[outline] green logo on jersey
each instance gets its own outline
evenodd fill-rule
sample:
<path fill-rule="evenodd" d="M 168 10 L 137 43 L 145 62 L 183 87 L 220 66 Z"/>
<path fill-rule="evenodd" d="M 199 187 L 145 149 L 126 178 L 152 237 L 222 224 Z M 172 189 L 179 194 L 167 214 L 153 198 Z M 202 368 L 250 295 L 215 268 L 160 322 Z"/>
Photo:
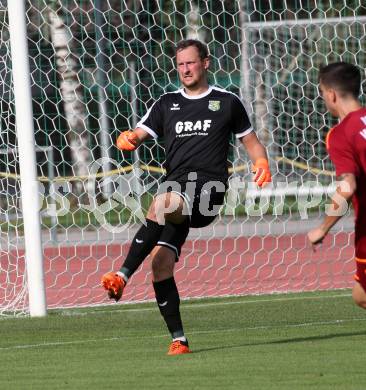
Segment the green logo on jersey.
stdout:
<path fill-rule="evenodd" d="M 218 111 L 220 108 L 220 101 L 212 100 L 209 101 L 208 109 L 212 111 Z"/>

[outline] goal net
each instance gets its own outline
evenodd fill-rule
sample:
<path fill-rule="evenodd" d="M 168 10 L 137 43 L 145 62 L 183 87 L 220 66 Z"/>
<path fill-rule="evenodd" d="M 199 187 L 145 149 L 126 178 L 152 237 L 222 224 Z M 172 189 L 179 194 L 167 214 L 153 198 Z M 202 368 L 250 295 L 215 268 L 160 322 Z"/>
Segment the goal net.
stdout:
<path fill-rule="evenodd" d="M 210 83 L 238 94 L 244 99 L 254 128 L 268 151 L 274 182 L 261 192 L 251 184 L 250 164 L 244 152 L 232 138 L 228 162 L 230 186 L 219 217 L 207 228 L 191 230 L 176 269 L 177 285 L 183 298 L 347 288 L 352 285 L 353 261 L 352 210 L 348 211 L 317 253 L 313 254 L 306 241 L 306 232 L 318 223 L 334 189 L 334 172 L 325 149 L 325 133 L 335 122 L 326 112 L 317 90 L 317 74 L 320 66 L 334 61 L 345 60 L 356 64 L 363 70 L 366 64 L 365 39 L 366 10 L 361 0 L 322 2 L 310 0 L 306 2 L 290 1 L 174 1 L 28 0 L 26 14 L 39 188 L 41 207 L 43 258 L 48 309 L 107 304 L 106 294 L 100 286 L 100 278 L 107 271 L 118 270 L 127 252 L 130 240 L 144 219 L 144 215 L 163 176 L 164 144 L 162 140 L 145 142 L 135 153 L 120 153 L 113 144 L 120 131 L 133 127 L 155 100 L 163 93 L 180 88 L 174 64 L 174 46 L 180 39 L 197 38 L 207 43 L 211 54 Z M 16 118 L 21 112 L 15 112 L 7 5 L 7 0 L 0 0 L 0 113 L 1 117 L 0 180 L 1 233 L 0 262 L 0 314 L 22 314 L 28 312 L 23 216 L 20 194 L 19 160 L 16 133 Z M 123 302 L 150 300 L 154 297 L 151 281 L 150 262 L 147 258 L 127 287 Z"/>

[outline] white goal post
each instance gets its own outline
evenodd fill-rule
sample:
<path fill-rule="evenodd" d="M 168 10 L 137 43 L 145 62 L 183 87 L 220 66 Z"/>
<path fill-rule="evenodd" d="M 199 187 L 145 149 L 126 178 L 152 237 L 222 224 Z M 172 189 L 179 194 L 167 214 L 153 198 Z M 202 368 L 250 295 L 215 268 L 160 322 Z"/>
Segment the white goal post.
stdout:
<path fill-rule="evenodd" d="M 306 241 L 306 232 L 320 221 L 335 185 L 333 168 L 326 152 L 324 139 L 327 131 L 335 122 L 326 112 L 317 89 L 317 73 L 322 64 L 343 60 L 357 64 L 363 72 L 366 67 L 365 35 L 366 11 L 361 0 L 322 2 L 272 1 L 236 0 L 180 1 L 62 0 L 0 0 L 0 315 L 46 315 L 47 310 L 109 304 L 99 279 L 105 272 L 119 269 L 128 249 L 130 241 L 141 222 L 164 173 L 164 144 L 161 140 L 145 142 L 136 153 L 121 153 L 113 146 L 120 131 L 133 127 L 155 100 L 164 92 L 179 89 L 174 60 L 174 46 L 180 39 L 199 38 L 207 44 L 211 55 L 210 82 L 238 94 L 244 99 L 254 128 L 268 150 L 273 178 L 273 184 L 262 191 L 251 185 L 251 168 L 247 156 L 233 138 L 228 158 L 229 188 L 220 216 L 206 229 L 192 229 L 176 267 L 176 278 L 181 297 L 188 298 L 346 288 L 351 286 L 354 267 L 353 256 L 352 209 L 338 224 L 317 254 L 313 254 Z M 123 302 L 153 300 L 150 264 L 148 258 L 129 283 Z"/>
<path fill-rule="evenodd" d="M 43 267 L 43 258 L 41 240 L 41 224 L 39 212 L 40 208 L 39 201 L 35 146 L 31 89 L 25 14 L 24 0 L 14 0 L 8 3 L 9 19 L 9 27 L 11 46 L 12 72 L 14 87 L 14 95 L 16 118 L 16 128 L 19 151 L 19 163 L 21 196 L 24 224 L 25 252 L 27 275 L 27 281 L 29 305 L 29 312 L 31 316 L 46 316 L 46 302 Z"/>

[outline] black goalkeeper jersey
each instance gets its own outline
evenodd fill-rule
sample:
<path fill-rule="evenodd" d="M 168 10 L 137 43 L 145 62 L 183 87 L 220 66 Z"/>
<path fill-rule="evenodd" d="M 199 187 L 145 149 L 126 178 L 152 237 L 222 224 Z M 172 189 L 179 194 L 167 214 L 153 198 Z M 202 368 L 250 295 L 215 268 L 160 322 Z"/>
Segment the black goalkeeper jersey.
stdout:
<path fill-rule="evenodd" d="M 143 129 L 155 138 L 163 136 L 165 143 L 167 180 L 186 180 L 188 172 L 197 172 L 199 177 L 226 182 L 228 177 L 228 165 L 227 161 L 231 132 L 239 139 L 253 130 L 243 103 L 235 94 L 225 90 L 210 86 L 208 90 L 199 96 L 188 96 L 183 89 L 162 95 L 152 106 L 136 126 Z"/>

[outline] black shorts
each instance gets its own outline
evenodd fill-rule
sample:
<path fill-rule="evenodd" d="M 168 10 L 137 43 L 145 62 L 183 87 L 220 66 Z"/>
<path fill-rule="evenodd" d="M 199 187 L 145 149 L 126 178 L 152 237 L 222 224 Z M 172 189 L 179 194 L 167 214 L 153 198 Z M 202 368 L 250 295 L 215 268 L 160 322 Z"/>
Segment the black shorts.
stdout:
<path fill-rule="evenodd" d="M 166 222 L 163 230 L 159 240 L 156 245 L 158 245 L 170 248 L 174 252 L 176 257 L 177 262 L 181 253 L 181 249 L 187 238 L 189 231 L 190 226 L 188 217 L 183 223 L 179 224 L 174 224 L 170 222 Z"/>
<path fill-rule="evenodd" d="M 171 182 L 165 181 L 159 189 L 158 193 L 174 192 L 180 195 L 185 202 L 186 206 L 187 219 L 183 223 L 178 225 L 167 222 L 157 244 L 171 248 L 176 254 L 177 260 L 181 252 L 181 248 L 185 241 L 188 235 L 190 227 L 197 228 L 208 226 L 217 217 L 220 208 L 224 201 L 226 189 L 226 185 L 222 182 L 218 181 L 208 181 L 190 182 Z"/>

